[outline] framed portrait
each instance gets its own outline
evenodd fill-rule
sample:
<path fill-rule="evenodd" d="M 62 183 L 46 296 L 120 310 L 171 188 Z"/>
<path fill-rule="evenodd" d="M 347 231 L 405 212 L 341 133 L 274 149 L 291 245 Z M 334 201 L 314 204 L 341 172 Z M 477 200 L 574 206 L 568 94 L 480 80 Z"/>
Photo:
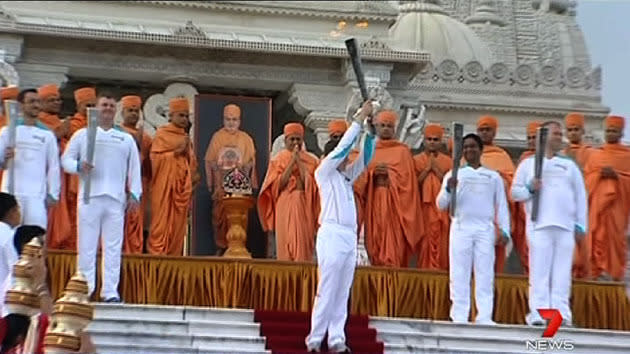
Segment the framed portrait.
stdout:
<path fill-rule="evenodd" d="M 208 186 L 205 165 L 205 155 L 213 135 L 224 126 L 223 115 L 224 107 L 229 104 L 235 104 L 240 107 L 241 113 L 240 130 L 246 133 L 253 139 L 256 151 L 255 156 L 256 176 L 260 187 L 265 176 L 270 156 L 271 144 L 272 99 L 265 97 L 256 97 L 210 94 L 201 94 L 196 96 L 194 124 L 194 147 L 199 164 L 200 182 L 194 192 L 192 216 L 192 228 L 189 255 L 215 255 L 217 251 L 212 221 L 212 201 Z M 260 224 L 255 206 L 249 212 L 247 233 L 248 237 L 247 247 L 253 257 L 259 258 L 265 256 L 267 239 Z M 228 146 L 219 153 L 221 162 L 225 164 L 236 163 L 239 159 L 239 152 Z M 253 197 L 258 197 L 256 192 Z"/>

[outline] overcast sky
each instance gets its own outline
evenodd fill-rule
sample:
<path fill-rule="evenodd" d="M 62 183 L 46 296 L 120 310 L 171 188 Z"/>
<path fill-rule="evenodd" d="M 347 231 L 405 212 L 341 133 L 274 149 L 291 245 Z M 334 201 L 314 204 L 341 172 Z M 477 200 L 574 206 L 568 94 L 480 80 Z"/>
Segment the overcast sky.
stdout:
<path fill-rule="evenodd" d="M 630 141 L 630 27 L 628 20 L 630 13 L 630 0 L 578 0 L 577 15 L 577 20 L 584 34 L 587 46 L 590 53 L 593 66 L 601 66 L 603 71 L 602 90 L 603 103 L 609 107 L 612 113 L 624 116 L 626 120 L 626 132 L 624 140 Z"/>

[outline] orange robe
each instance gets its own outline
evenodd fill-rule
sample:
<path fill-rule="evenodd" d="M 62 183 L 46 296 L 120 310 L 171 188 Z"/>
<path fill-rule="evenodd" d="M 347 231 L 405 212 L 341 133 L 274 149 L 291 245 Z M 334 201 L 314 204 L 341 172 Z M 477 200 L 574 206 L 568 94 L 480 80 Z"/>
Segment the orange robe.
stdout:
<path fill-rule="evenodd" d="M 60 178 L 61 186 L 59 200 L 57 204 L 48 209 L 47 242 L 48 247 L 52 249 L 71 249 L 74 244 L 71 240 L 72 231 L 72 227 L 68 211 L 67 190 L 67 183 L 66 174 L 60 170 L 61 175 Z M 63 122 L 58 115 L 40 112 L 39 116 L 39 120 L 53 132 L 61 126 Z M 67 140 L 63 138 L 58 140 L 59 149 L 60 155 L 64 151 Z"/>
<path fill-rule="evenodd" d="M 142 193 L 140 207 L 134 211 L 129 211 L 126 213 L 124 234 L 123 249 L 123 253 L 136 254 L 142 253 L 144 244 L 144 223 L 145 211 L 147 210 L 150 193 L 151 171 L 151 163 L 149 155 L 151 150 L 152 140 L 151 136 L 146 133 L 143 133 L 141 144 L 139 152 L 142 175 Z M 134 127 L 129 127 L 121 124 L 121 127 L 135 138 L 139 131 Z"/>
<path fill-rule="evenodd" d="M 175 156 L 174 151 L 182 141 L 188 137 L 184 129 L 168 123 L 157 130 L 152 143 L 150 154 L 152 169 L 151 192 L 151 221 L 150 234 L 148 242 L 148 250 L 150 254 L 173 255 L 182 256 L 184 243 L 187 232 L 189 207 L 191 203 L 195 175 L 197 175 L 197 161 L 191 143 L 186 154 L 182 156 Z"/>
<path fill-rule="evenodd" d="M 366 247 L 372 265 L 381 266 L 407 267 L 410 255 L 417 251 L 423 231 L 422 214 L 420 210 L 420 196 L 416 177 L 414 160 L 410 150 L 405 144 L 395 140 L 377 140 L 374 157 L 368 167 L 355 183 L 355 193 L 364 197 L 362 204 Z M 385 163 L 388 168 L 388 184 L 384 186 L 376 186 L 375 167 L 381 163 Z"/>
<path fill-rule="evenodd" d="M 266 176 L 261 188 L 257 205 L 260 220 L 264 231 L 276 231 L 277 260 L 308 261 L 313 261 L 314 242 L 319 212 L 319 199 L 318 192 L 314 178 L 314 172 L 318 164 L 318 160 L 302 150 L 299 157 L 305 168 L 305 174 L 303 190 L 299 189 L 299 172 L 296 164 L 288 182 L 283 190 L 279 190 L 281 177 L 292 158 L 292 152 L 285 149 L 280 152 L 270 161 Z"/>
<path fill-rule="evenodd" d="M 521 258 L 527 257 L 527 244 L 524 227 L 526 218 L 523 207 L 517 207 L 516 203 L 511 200 L 509 192 L 515 171 L 514 163 L 508 153 L 500 147 L 493 145 L 485 145 L 483 151 L 481 158 L 481 164 L 498 172 L 503 179 L 505 189 L 509 204 L 511 215 L 511 227 L 512 239 L 515 247 Z M 502 273 L 503 271 L 506 259 L 505 250 L 505 246 L 496 245 L 495 250 L 495 273 Z M 526 271 L 528 268 L 528 263 L 522 261 Z M 497 233 L 500 233 L 498 226 Z"/>
<path fill-rule="evenodd" d="M 422 238 L 418 260 L 418 268 L 448 270 L 449 266 L 449 216 L 448 212 L 438 210 L 436 203 L 436 199 L 441 187 L 442 181 L 432 170 L 420 184 L 419 190 L 420 194 L 420 207 L 422 214 L 425 233 Z M 430 166 L 430 154 L 425 152 L 414 156 L 416 171 L 418 175 Z M 435 158 L 439 169 L 445 174 L 452 169 L 453 163 L 451 158 L 445 154 L 439 153 Z"/>
<path fill-rule="evenodd" d="M 604 271 L 617 280 L 623 279 L 626 264 L 627 248 L 626 234 L 630 212 L 630 149 L 620 144 L 605 144 L 599 149 L 593 150 L 585 168 L 585 180 L 589 198 L 589 232 L 588 241 L 591 251 L 591 258 L 592 276 L 597 279 Z M 618 175 L 617 179 L 601 177 L 601 169 L 607 166 L 612 167 Z"/>
<path fill-rule="evenodd" d="M 521 214 L 512 219 L 514 223 L 512 226 L 513 241 L 522 266 L 524 271 L 524 274 L 527 275 L 529 270 L 528 263 L 529 255 L 526 230 L 526 224 L 525 203 L 513 202 L 514 209 L 521 210 Z M 519 164 L 524 160 L 535 155 L 535 150 L 526 150 L 521 155 L 517 164 Z"/>
<path fill-rule="evenodd" d="M 213 136 L 206 152 L 205 159 L 208 187 L 212 186 L 213 193 L 212 198 L 213 202 L 212 219 L 215 241 L 218 247 L 223 249 L 227 248 L 227 241 L 226 237 L 229 226 L 223 206 L 222 199 L 224 195 L 223 184 L 223 179 L 224 173 L 218 163 L 222 149 L 226 147 L 233 147 L 241 153 L 240 162 L 243 169 L 249 172 L 252 189 L 258 189 L 258 180 L 256 172 L 255 156 L 256 154 L 254 143 L 251 137 L 243 131 L 229 132 L 224 128 L 220 128 Z"/>
<path fill-rule="evenodd" d="M 591 268 L 590 256 L 591 252 L 588 240 L 589 236 L 587 233 L 587 237 L 576 243 L 573 260 L 573 267 L 572 272 L 574 278 L 590 278 Z M 581 171 L 584 171 L 588 158 L 593 150 L 589 145 L 581 144 L 570 144 L 564 151 L 565 154 L 576 162 Z"/>
<path fill-rule="evenodd" d="M 79 177 L 78 175 L 65 173 L 66 185 L 66 196 L 68 209 L 68 213 L 71 227 L 71 235 L 65 248 L 67 249 L 76 250 L 78 230 L 77 227 L 77 205 L 78 199 Z M 70 118 L 70 126 L 67 138 L 69 140 L 75 132 L 87 126 L 87 120 L 86 116 L 80 113 L 75 113 L 75 115 Z M 66 141 L 64 145 L 68 142 Z"/>

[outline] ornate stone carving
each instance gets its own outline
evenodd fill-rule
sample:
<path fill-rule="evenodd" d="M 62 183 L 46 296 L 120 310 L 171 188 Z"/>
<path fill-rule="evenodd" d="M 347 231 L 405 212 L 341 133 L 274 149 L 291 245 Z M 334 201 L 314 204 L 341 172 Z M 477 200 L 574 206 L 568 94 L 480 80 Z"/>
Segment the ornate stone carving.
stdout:
<path fill-rule="evenodd" d="M 447 59 L 441 62 L 437 68 L 438 75 L 444 80 L 448 81 L 456 79 L 459 74 L 459 68 L 457 64 L 454 60 Z"/>
<path fill-rule="evenodd" d="M 380 39 L 374 36 L 368 40 L 361 43 L 360 46 L 363 50 L 376 50 L 391 51 L 392 49 L 384 42 Z"/>
<path fill-rule="evenodd" d="M 506 83 L 510 76 L 509 73 L 509 69 L 506 64 L 500 63 L 494 63 L 496 64 L 492 64 L 489 70 L 488 76 L 491 81 L 497 83 Z"/>
<path fill-rule="evenodd" d="M 592 70 L 590 74 L 591 82 L 592 87 L 598 91 L 601 90 L 602 75 L 600 66 L 598 66 Z"/>
<path fill-rule="evenodd" d="M 478 61 L 474 61 L 468 63 L 464 65 L 463 70 L 463 75 L 466 80 L 470 82 L 476 83 L 482 81 L 485 74 L 483 66 Z"/>
<path fill-rule="evenodd" d="M 566 81 L 568 86 L 573 88 L 582 87 L 586 84 L 586 74 L 582 68 L 578 67 L 571 67 L 567 70 L 566 77 Z"/>
<path fill-rule="evenodd" d="M 515 69 L 513 77 L 514 81 L 521 85 L 529 86 L 535 82 L 536 76 L 535 72 L 532 66 L 528 64 L 521 64 Z"/>
<path fill-rule="evenodd" d="M 544 85 L 548 86 L 552 86 L 557 85 L 560 80 L 560 72 L 556 66 L 550 65 L 544 65 L 540 70 L 539 76 L 540 82 Z"/>
<path fill-rule="evenodd" d="M 175 30 L 174 30 L 173 34 L 176 36 L 190 37 L 199 38 L 207 38 L 205 32 L 195 25 L 193 23 L 191 20 L 188 20 L 185 25 Z"/>
<path fill-rule="evenodd" d="M 148 134 L 153 135 L 159 126 L 166 124 L 168 122 L 169 100 L 176 97 L 186 97 L 189 101 L 191 117 L 194 117 L 195 97 L 198 93 L 196 88 L 190 84 L 178 83 L 173 83 L 168 86 L 163 93 L 156 94 L 149 97 L 144 104 L 143 111 L 145 122 L 144 129 Z M 194 125 L 190 131 L 191 137 L 194 131 Z M 194 123 L 191 118 L 191 123 Z"/>

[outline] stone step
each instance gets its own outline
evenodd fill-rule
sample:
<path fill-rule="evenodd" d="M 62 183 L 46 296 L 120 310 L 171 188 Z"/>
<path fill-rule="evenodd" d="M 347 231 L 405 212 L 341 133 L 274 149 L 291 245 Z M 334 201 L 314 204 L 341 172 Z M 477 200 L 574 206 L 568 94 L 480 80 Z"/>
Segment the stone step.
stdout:
<path fill-rule="evenodd" d="M 463 337 L 482 337 L 488 335 L 501 337 L 506 339 L 519 340 L 540 338 L 545 327 L 536 327 L 520 325 L 507 325 L 503 324 L 491 325 L 482 325 L 469 323 L 463 324 L 456 324 L 451 322 L 443 321 L 420 320 L 414 319 L 372 317 L 370 320 L 370 326 L 377 329 L 380 332 L 386 331 L 395 332 L 414 332 L 457 335 Z M 580 343 L 606 343 L 613 342 L 617 344 L 630 346 L 630 332 L 624 331 L 605 330 L 570 328 L 561 328 L 555 336 L 558 338 L 570 339 Z"/>
<path fill-rule="evenodd" d="M 428 345 L 424 346 L 407 344 L 385 344 L 385 354 L 429 353 L 452 354 L 496 354 L 500 353 L 511 354 L 524 354 L 524 351 L 513 351 L 484 349 L 476 349 L 473 351 L 469 348 L 460 348 L 456 347 L 450 348 L 444 348 Z"/>
<path fill-rule="evenodd" d="M 538 337 L 529 337 L 524 333 L 521 338 L 505 338 L 500 336 L 496 333 L 490 333 L 483 335 L 475 336 L 456 334 L 416 332 L 410 332 L 378 330 L 378 339 L 385 343 L 387 348 L 394 349 L 391 345 L 399 345 L 398 350 L 405 351 L 405 347 L 413 352 L 417 349 L 428 350 L 437 348 L 446 350 L 483 351 L 487 351 L 490 347 L 494 352 L 517 353 L 527 352 L 526 340 L 538 340 L 542 338 Z M 630 352 L 630 346 L 621 343 L 611 342 L 606 342 L 586 341 L 580 337 L 568 338 L 561 335 L 557 335 L 552 339 L 557 342 L 564 340 L 570 340 L 574 347 L 572 352 L 581 353 L 626 353 Z"/>
<path fill-rule="evenodd" d="M 134 330 L 148 331 L 154 333 L 192 335 L 197 335 L 212 334 L 214 335 L 223 334 L 229 335 L 260 336 L 260 325 L 257 323 L 212 321 L 204 320 L 206 321 L 164 320 L 155 320 L 151 319 L 145 320 L 119 319 L 105 317 L 101 317 L 89 324 L 88 330 L 92 329 L 117 331 Z"/>
<path fill-rule="evenodd" d="M 125 353 L 144 354 L 150 354 L 154 353 L 159 354 L 203 354 L 218 353 L 235 352 L 253 354 L 267 354 L 272 352 L 268 350 L 253 350 L 241 348 L 227 349 L 225 347 L 217 346 L 202 346 L 197 348 L 189 347 L 182 347 L 162 345 L 162 346 L 153 345 L 149 346 L 132 344 L 108 343 L 101 343 L 98 347 L 98 354 L 121 354 Z"/>
<path fill-rule="evenodd" d="M 101 318 L 131 319 L 136 320 L 142 319 L 163 320 L 208 320 L 228 322 L 253 322 L 253 310 L 247 309 L 213 308 L 186 306 L 145 305 L 128 304 L 94 303 L 94 318 Z"/>

